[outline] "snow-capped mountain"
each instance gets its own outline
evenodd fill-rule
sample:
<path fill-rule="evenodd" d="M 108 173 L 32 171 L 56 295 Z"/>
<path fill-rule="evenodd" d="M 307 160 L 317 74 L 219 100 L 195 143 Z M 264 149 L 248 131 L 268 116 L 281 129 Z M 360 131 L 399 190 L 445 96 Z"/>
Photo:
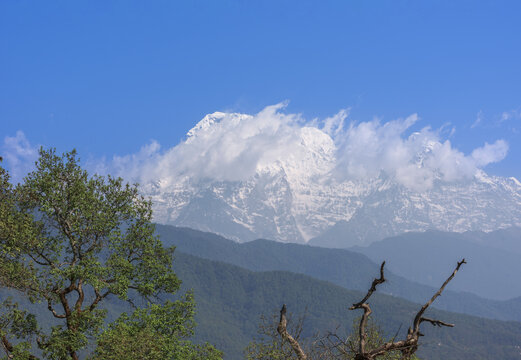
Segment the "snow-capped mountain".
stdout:
<path fill-rule="evenodd" d="M 337 156 L 339 146 L 327 132 L 314 126 L 292 127 L 291 150 L 275 153 L 267 146 L 256 159 L 254 171 L 242 179 L 216 179 L 209 176 L 193 176 L 183 173 L 168 181 L 160 178 L 145 184 L 144 193 L 153 200 L 155 220 L 160 223 L 178 225 L 216 233 L 240 241 L 264 238 L 288 242 L 311 242 L 318 245 L 342 247 L 364 243 L 405 232 L 432 229 L 460 232 L 470 230 L 490 231 L 521 224 L 521 184 L 517 179 L 490 176 L 478 168 L 473 176 L 454 180 L 435 175 L 429 188 L 415 189 L 397 180 L 395 176 L 382 172 L 363 178 L 342 178 L 335 175 L 339 163 Z M 189 145 L 210 137 L 221 124 L 223 118 L 234 124 L 251 120 L 251 115 L 216 113 L 207 116 L 188 132 L 185 144 Z M 425 140 L 414 161 L 414 166 L 421 168 L 436 144 Z M 254 137 L 259 135 L 245 126 L 240 136 Z M 239 141 L 232 146 L 244 147 Z M 227 156 L 225 148 L 220 156 Z"/>

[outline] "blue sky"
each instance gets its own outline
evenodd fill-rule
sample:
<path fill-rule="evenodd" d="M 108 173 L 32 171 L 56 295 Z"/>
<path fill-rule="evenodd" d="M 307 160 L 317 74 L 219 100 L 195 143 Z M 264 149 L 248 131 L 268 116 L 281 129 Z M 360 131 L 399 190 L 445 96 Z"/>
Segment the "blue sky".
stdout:
<path fill-rule="evenodd" d="M 205 114 L 220 111 L 255 113 L 270 105 L 289 99 L 285 112 L 302 114 L 305 119 L 326 118 L 345 108 L 350 108 L 348 121 L 363 122 L 378 117 L 384 122 L 418 113 L 419 119 L 408 131 L 414 131 L 429 126 L 436 129 L 458 149 L 467 155 L 478 147 L 503 139 L 509 144 L 509 152 L 505 159 L 484 168 L 490 174 L 521 177 L 521 1 L 280 1 L 87 1 L 4 1 L 0 4 L 0 141 L 12 138 L 21 130 L 30 144 L 56 147 L 61 151 L 77 148 L 83 158 L 98 158 L 135 153 L 153 138 L 166 149 L 176 145 Z"/>

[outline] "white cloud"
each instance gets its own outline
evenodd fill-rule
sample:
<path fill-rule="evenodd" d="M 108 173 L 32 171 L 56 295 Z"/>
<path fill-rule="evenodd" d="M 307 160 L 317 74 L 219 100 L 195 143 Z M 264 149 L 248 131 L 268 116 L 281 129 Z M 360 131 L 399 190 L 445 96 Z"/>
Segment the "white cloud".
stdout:
<path fill-rule="evenodd" d="M 128 179 L 136 180 L 140 179 L 148 181 L 153 180 L 153 177 L 160 175 L 158 172 L 158 167 L 162 161 L 162 157 L 160 153 L 160 144 L 153 140 L 150 144 L 143 146 L 140 151 L 134 154 L 123 156 L 114 156 L 111 163 L 108 167 L 103 161 L 102 167 L 94 168 L 95 171 L 99 173 L 104 173 L 109 172 L 121 175 Z"/>
<path fill-rule="evenodd" d="M 339 112 L 333 116 L 326 118 L 323 122 L 323 126 L 321 129 L 322 131 L 332 137 L 337 137 L 342 131 L 344 127 L 344 123 L 350 113 L 350 109 L 344 109 Z"/>
<path fill-rule="evenodd" d="M 418 191 L 423 191 L 431 187 L 435 179 L 446 181 L 454 181 L 470 178 L 476 173 L 477 169 L 504 158 L 508 149 L 507 143 L 501 140 L 492 145 L 487 144 L 482 148 L 476 149 L 472 156 L 467 156 L 452 146 L 451 141 L 440 139 L 440 131 L 433 131 L 428 127 L 404 137 L 407 130 L 418 121 L 418 116 L 414 114 L 405 119 L 394 120 L 383 124 L 377 120 L 351 125 L 342 137 L 342 144 L 339 149 L 337 169 L 337 177 L 361 179 L 374 177 L 383 172 L 389 176 L 396 178 L 401 184 Z"/>
<path fill-rule="evenodd" d="M 302 129 L 314 128 L 314 134 L 319 134 L 322 140 L 326 137 L 335 148 L 332 165 L 334 178 L 339 181 L 367 179 L 385 173 L 411 189 L 422 191 L 430 188 L 436 179 L 443 181 L 455 181 L 473 177 L 477 170 L 493 162 L 501 161 L 508 153 L 508 145 L 503 139 L 474 150 L 469 156 L 454 148 L 449 140 L 441 138 L 444 129 L 434 130 L 426 126 L 419 131 L 411 133 L 411 127 L 419 122 L 416 113 L 406 118 L 385 122 L 377 120 L 344 125 L 350 110 L 343 110 L 333 116 L 322 121 L 305 121 L 300 115 L 283 113 L 284 103 L 265 108 L 257 114 L 216 113 L 206 116 L 189 134 L 188 139 L 173 147 L 163 151 L 155 140 L 135 154 L 124 156 L 116 156 L 106 166 L 109 171 L 141 183 L 161 179 L 162 184 L 170 184 L 182 178 L 225 180 L 235 181 L 249 179 L 259 169 L 279 161 L 291 158 L 294 163 L 305 161 L 306 157 L 304 142 Z M 330 177 L 330 173 L 322 175 Z"/>
<path fill-rule="evenodd" d="M 2 155 L 6 163 L 6 167 L 9 171 L 13 183 L 19 183 L 28 172 L 34 169 L 35 162 L 38 157 L 38 146 L 32 146 L 22 131 L 17 131 L 16 135 L 12 137 L 6 136 L 4 139 L 2 147 Z"/>
<path fill-rule="evenodd" d="M 479 110 L 476 116 L 476 120 L 474 122 L 471 126 L 471 128 L 474 128 L 482 123 L 484 118 L 484 114 L 482 110 Z"/>
<path fill-rule="evenodd" d="M 486 117 L 483 111 L 481 110 L 477 113 L 475 122 L 471 126 L 472 129 L 478 126 L 493 127 L 500 127 L 510 123 L 511 125 L 513 121 L 521 120 L 521 108 L 500 112 L 492 116 Z"/>
<path fill-rule="evenodd" d="M 375 120 L 364 122 L 352 122 L 346 126 L 349 110 L 343 110 L 331 117 L 321 120 L 307 121 L 297 114 L 288 114 L 283 111 L 285 104 L 269 106 L 255 115 L 231 113 L 215 113 L 207 116 L 191 130 L 184 141 L 169 149 L 162 149 L 158 142 L 152 141 L 136 153 L 123 156 L 115 156 L 108 161 L 92 159 L 86 163 L 89 170 L 104 174 L 111 173 L 142 184 L 160 179 L 162 184 L 167 186 L 185 178 L 238 181 L 248 179 L 260 169 L 289 160 L 297 167 L 317 157 L 323 156 L 328 165 L 316 169 L 307 165 L 306 171 L 314 171 L 326 178 L 332 178 L 337 181 L 369 179 L 383 173 L 409 188 L 419 191 L 428 190 L 436 179 L 443 181 L 456 181 L 474 176 L 478 170 L 491 163 L 501 161 L 508 153 L 508 145 L 503 139 L 476 149 L 469 156 L 454 148 L 448 139 L 441 138 L 448 132 L 442 129 L 433 130 L 429 126 L 412 133 L 411 128 L 420 121 L 416 113 L 406 118 L 385 122 Z M 38 155 L 37 148 L 30 144 L 23 132 L 19 131 L 14 137 L 5 137 L 3 147 L 3 155 L 15 181 L 19 181 L 33 166 Z M 308 146 L 314 146 L 314 152 L 310 153 Z"/>
<path fill-rule="evenodd" d="M 339 135 L 337 142 L 339 145 L 337 159 L 338 157 L 337 170 L 336 175 L 342 178 L 368 178 L 377 176 L 382 170 L 386 172 L 393 171 L 400 166 L 409 163 L 414 153 L 401 137 L 401 134 L 417 121 L 418 117 L 414 114 L 404 120 L 398 120 L 392 121 L 382 124 L 377 120 L 355 124 L 351 124 L 347 130 Z M 409 145 L 414 145 L 414 141 Z"/>
<path fill-rule="evenodd" d="M 521 118 L 521 110 L 517 109 L 513 109 L 515 110 L 505 111 L 499 116 L 499 123 L 502 123 L 513 119 L 517 119 Z"/>
<path fill-rule="evenodd" d="M 497 140 L 495 143 L 491 144 L 486 143 L 483 147 L 473 150 L 471 156 L 476 166 L 481 167 L 488 165 L 488 164 L 498 162 L 502 160 L 506 157 L 508 150 L 508 144 L 503 140 Z"/>
<path fill-rule="evenodd" d="M 512 112 L 503 112 L 501 115 L 500 121 L 502 122 L 508 120 L 512 118 L 513 116 Z"/>
<path fill-rule="evenodd" d="M 115 156 L 111 163 L 107 165 L 110 170 L 125 177 L 134 179 L 142 183 L 152 180 L 161 179 L 163 183 L 183 176 L 221 180 L 242 180 L 254 175 L 257 168 L 272 163 L 281 157 L 289 155 L 298 156 L 298 145 L 301 140 L 299 133 L 301 128 L 300 117 L 294 114 L 283 114 L 280 110 L 285 104 L 279 104 L 266 108 L 254 116 L 230 113 L 217 113 L 208 115 L 188 134 L 192 135 L 173 148 L 160 152 L 159 144 L 154 142 L 144 147 L 136 154 L 119 157 Z"/>

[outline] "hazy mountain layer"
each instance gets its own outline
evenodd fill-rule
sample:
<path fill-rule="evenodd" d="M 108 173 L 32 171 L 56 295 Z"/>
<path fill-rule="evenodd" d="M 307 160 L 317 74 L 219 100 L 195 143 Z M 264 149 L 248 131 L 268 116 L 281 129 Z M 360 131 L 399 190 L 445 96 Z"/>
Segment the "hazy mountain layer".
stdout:
<path fill-rule="evenodd" d="M 255 271 L 266 271 L 281 270 L 304 274 L 321 280 L 325 280 L 348 289 L 365 291 L 380 267 L 364 255 L 346 250 L 321 248 L 296 244 L 284 244 L 272 241 L 258 240 L 241 244 L 213 234 L 190 229 L 157 225 L 157 231 L 166 245 L 175 245 L 178 250 L 207 259 L 222 261 Z M 521 321 L 521 298 L 503 301 L 485 299 L 469 293 L 450 291 L 455 288 L 451 283 L 443 296 L 438 299 L 435 306 L 440 309 L 497 319 Z M 430 298 L 437 289 L 408 280 L 389 271 L 392 260 L 387 261 L 387 282 L 380 287 L 379 291 L 420 303 Z M 444 276 L 448 276 L 456 263 L 447 263 L 442 257 L 439 261 L 445 263 Z M 464 267 L 454 281 L 461 283 L 459 276 L 471 270 Z M 438 280 L 436 288 L 440 286 L 445 278 Z M 422 272 L 422 266 L 418 266 L 416 272 Z M 427 263 L 425 272 L 430 270 Z"/>
<path fill-rule="evenodd" d="M 431 231 L 423 233 L 409 233 L 375 242 L 367 247 L 357 247 L 352 249 L 366 255 L 377 263 L 386 259 L 389 269 L 396 274 L 426 285 L 437 286 L 446 278 L 449 269 L 454 263 L 462 258 L 466 258 L 468 262 L 464 269 L 452 283 L 451 289 L 471 292 L 483 297 L 502 300 L 521 296 L 521 283 L 518 278 L 521 273 L 521 229 L 516 228 L 486 234 L 473 232 L 460 234 Z"/>

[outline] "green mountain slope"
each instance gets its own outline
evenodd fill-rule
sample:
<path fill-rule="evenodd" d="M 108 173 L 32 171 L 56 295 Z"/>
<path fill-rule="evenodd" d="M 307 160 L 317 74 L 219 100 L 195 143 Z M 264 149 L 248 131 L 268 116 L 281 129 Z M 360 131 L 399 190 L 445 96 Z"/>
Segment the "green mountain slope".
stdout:
<path fill-rule="evenodd" d="M 255 271 L 266 271 L 281 270 L 304 274 L 319 279 L 328 281 L 348 289 L 365 291 L 373 276 L 378 270 L 378 265 L 364 255 L 348 250 L 321 248 L 304 245 L 288 244 L 265 240 L 258 240 L 246 243 L 237 243 L 214 234 L 170 226 L 157 225 L 157 231 L 165 245 L 175 245 L 179 251 L 212 260 L 222 261 Z M 484 299 L 472 294 L 450 291 L 450 284 L 449 289 L 436 303 L 436 307 L 439 309 L 495 319 L 521 321 L 521 299 L 514 299 L 507 301 L 499 301 Z M 416 302 L 422 302 L 436 291 L 435 288 L 419 284 L 388 272 L 388 282 L 381 287 L 379 291 Z M 445 272 L 448 276 L 455 263 L 445 267 Z M 464 267 L 458 275 L 464 274 L 468 270 Z M 387 261 L 387 267 L 391 268 L 392 262 Z"/>
<path fill-rule="evenodd" d="M 309 335 L 317 331 L 334 330 L 338 324 L 350 330 L 353 319 L 360 313 L 346 310 L 350 305 L 363 297 L 364 293 L 350 290 L 300 274 L 279 271 L 265 272 L 253 272 L 231 265 L 199 258 L 178 251 L 174 262 L 176 272 L 183 281 L 185 288 L 190 288 L 194 290 L 198 311 L 196 318 L 198 324 L 197 339 L 210 341 L 226 352 L 226 359 L 233 360 L 242 359 L 242 350 L 255 335 L 260 314 L 269 315 L 277 311 L 283 303 L 287 303 L 289 311 L 295 314 L 307 313 L 305 324 L 306 335 Z M 423 359 L 435 360 L 440 359 L 476 360 L 483 359 L 519 359 L 519 347 L 521 343 L 521 323 L 490 320 L 432 309 L 428 315 L 456 324 L 454 328 L 434 328 L 427 326 L 423 327 L 425 335 L 419 354 Z M 399 328 L 403 331 L 410 325 L 413 316 L 420 306 L 389 295 L 377 294 L 369 301 L 374 310 L 373 316 L 388 334 L 393 335 Z"/>
<path fill-rule="evenodd" d="M 340 329 L 351 329 L 352 320 L 360 313 L 346 310 L 351 304 L 361 299 L 366 292 L 354 291 L 300 274 L 282 271 L 254 272 L 232 265 L 200 258 L 176 250 L 174 262 L 175 271 L 182 280 L 184 289 L 193 289 L 197 305 L 197 317 L 196 341 L 209 341 L 224 351 L 226 360 L 238 360 L 243 358 L 242 350 L 255 337 L 260 314 L 268 315 L 278 312 L 282 303 L 286 303 L 290 312 L 296 315 L 307 313 L 304 336 L 309 336 L 318 331 L 333 330 L 340 324 Z M 519 348 L 521 344 L 521 323 L 491 320 L 432 309 L 427 315 L 456 324 L 454 328 L 433 328 L 429 326 L 423 327 L 425 335 L 419 354 L 423 359 L 436 360 L 496 359 L 509 360 L 519 359 Z M 388 336 L 393 336 L 399 328 L 403 334 L 420 306 L 393 296 L 377 293 L 370 301 L 376 319 Z M 104 306 L 110 311 L 109 319 L 113 319 L 120 311 L 129 310 L 128 306 L 110 297 Z M 29 305 L 37 313 L 44 326 L 49 326 L 50 316 L 43 304 Z M 4 290 L 0 290 L 0 300 L 9 294 Z M 369 276 L 376 276 L 375 271 Z"/>

